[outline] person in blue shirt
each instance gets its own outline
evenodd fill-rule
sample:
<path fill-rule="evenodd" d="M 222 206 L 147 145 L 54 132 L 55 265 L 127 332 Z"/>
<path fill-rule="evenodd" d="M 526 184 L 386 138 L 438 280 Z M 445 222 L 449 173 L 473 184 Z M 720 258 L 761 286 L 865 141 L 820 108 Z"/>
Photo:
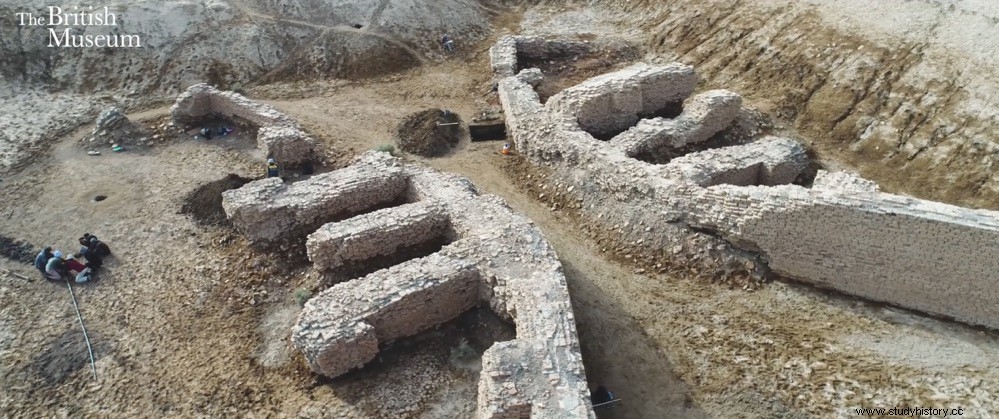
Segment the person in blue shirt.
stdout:
<path fill-rule="evenodd" d="M 46 247 L 35 257 L 34 265 L 39 272 L 44 276 L 46 275 L 46 266 L 48 261 L 53 257 L 52 248 L 50 247 Z"/>
<path fill-rule="evenodd" d="M 267 168 L 267 177 L 269 178 L 278 177 L 280 172 L 279 167 L 274 158 L 269 158 Z"/>

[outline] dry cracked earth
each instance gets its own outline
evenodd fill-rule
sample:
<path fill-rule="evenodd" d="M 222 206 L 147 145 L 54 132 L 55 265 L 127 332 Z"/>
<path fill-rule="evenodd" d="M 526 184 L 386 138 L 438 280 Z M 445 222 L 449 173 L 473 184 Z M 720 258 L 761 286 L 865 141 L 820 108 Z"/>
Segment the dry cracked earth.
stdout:
<path fill-rule="evenodd" d="M 83 231 L 98 234 L 116 253 L 96 282 L 73 287 L 94 349 L 96 381 L 66 285 L 42 281 L 29 265 L 0 257 L 0 410 L 8 417 L 469 417 L 474 414 L 477 373 L 473 362 L 455 362 L 454 349 L 468 345 L 480 354 L 491 342 L 509 338 L 510 328 L 485 312 L 475 311 L 437 329 L 393 345 L 372 366 L 333 381 L 312 375 L 287 340 L 301 296 L 322 286 L 298 257 L 253 250 L 223 222 L 204 225 L 181 211 L 202 186 L 234 174 L 255 179 L 264 169 L 249 152 L 253 140 L 240 134 L 209 143 L 165 128 L 172 86 L 208 79 L 210 72 L 191 69 L 144 84 L 121 75 L 161 68 L 159 56 L 135 68 L 107 73 L 124 81 L 94 88 L 74 84 L 41 88 L 5 70 L 0 136 L 6 171 L 0 175 L 0 235 L 68 250 Z M 458 33 L 459 53 L 445 57 L 429 42 L 438 27 L 406 32 L 382 16 L 397 2 L 380 2 L 382 10 L 360 10 L 363 22 L 389 56 L 418 57 L 378 76 L 358 78 L 344 62 L 320 62 L 299 53 L 292 66 L 280 59 L 231 71 L 223 81 L 295 118 L 326 147 L 330 169 L 345 165 L 358 153 L 392 142 L 395 126 L 409 114 L 432 108 L 449 109 L 467 119 L 494 105 L 486 50 L 498 36 L 509 33 L 546 34 L 629 43 L 633 48 L 546 64 L 553 91 L 636 60 L 685 62 L 697 66 L 703 89 L 723 87 L 740 92 L 779 131 L 803 140 L 826 166 L 858 172 L 892 191 L 974 207 L 999 209 L 999 180 L 994 173 L 999 104 L 996 46 L 982 40 L 999 37 L 999 9 L 989 1 L 779 1 L 761 2 L 708 0 L 687 2 L 636 0 L 624 2 L 506 2 L 470 12 L 436 11 L 465 22 L 475 36 Z M 536 222 L 558 253 L 568 278 L 589 381 L 608 385 L 624 402 L 597 415 L 609 418 L 716 417 L 851 417 L 851 408 L 904 406 L 966 409 L 970 417 L 994 417 L 999 410 L 999 334 L 790 283 L 773 282 L 748 290 L 686 270 L 658 270 L 557 201 L 557 189 L 541 172 L 498 152 L 503 142 L 471 142 L 465 136 L 451 153 L 439 158 L 404 157 L 470 178 L 482 192 L 496 194 Z M 318 2 L 301 2 L 303 9 L 285 9 L 277 2 L 164 2 L 171 7 L 204 7 L 267 33 L 267 21 L 331 35 L 297 51 L 354 48 L 354 24 L 315 13 Z M 129 118 L 164 134 L 124 152 L 87 156 L 86 139 L 97 113 L 111 102 L 127 107 Z M 471 2 L 455 2 L 454 8 L 477 7 Z"/>

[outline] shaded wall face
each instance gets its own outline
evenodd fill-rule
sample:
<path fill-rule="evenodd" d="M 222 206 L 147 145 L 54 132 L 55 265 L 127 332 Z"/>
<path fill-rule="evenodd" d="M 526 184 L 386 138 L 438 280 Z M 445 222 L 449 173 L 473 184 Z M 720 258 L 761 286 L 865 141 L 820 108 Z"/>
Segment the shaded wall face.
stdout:
<path fill-rule="evenodd" d="M 789 199 L 776 189 L 761 188 L 756 196 L 726 188 L 710 188 L 700 200 L 714 200 L 722 203 L 698 209 L 705 214 L 705 224 L 711 224 L 710 217 L 733 220 L 732 225 L 714 225 L 725 237 L 757 247 L 774 271 L 793 278 L 870 299 L 894 304 L 934 314 L 953 317 L 962 322 L 999 328 L 999 261 L 999 230 L 967 219 L 928 213 L 885 199 L 886 194 L 862 194 L 844 198 L 813 194 Z M 917 201 L 945 210 L 966 211 L 955 207 Z"/>

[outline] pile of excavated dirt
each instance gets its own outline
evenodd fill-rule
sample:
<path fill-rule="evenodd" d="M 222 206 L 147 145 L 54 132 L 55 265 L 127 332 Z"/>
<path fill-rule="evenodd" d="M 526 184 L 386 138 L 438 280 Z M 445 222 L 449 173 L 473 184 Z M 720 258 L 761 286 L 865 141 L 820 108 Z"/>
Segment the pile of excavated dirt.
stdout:
<path fill-rule="evenodd" d="M 189 193 L 185 198 L 185 202 L 179 213 L 190 215 L 198 224 L 212 226 L 229 226 L 230 223 L 226 216 L 222 206 L 222 193 L 229 190 L 238 188 L 255 179 L 246 178 L 233 174 L 229 174 L 225 178 L 205 184 Z"/>
<path fill-rule="evenodd" d="M 426 157 L 438 157 L 446 154 L 459 142 L 462 135 L 461 122 L 457 114 L 439 109 L 428 109 L 406 116 L 397 126 L 395 134 L 395 140 L 398 147 L 403 151 L 413 154 Z"/>

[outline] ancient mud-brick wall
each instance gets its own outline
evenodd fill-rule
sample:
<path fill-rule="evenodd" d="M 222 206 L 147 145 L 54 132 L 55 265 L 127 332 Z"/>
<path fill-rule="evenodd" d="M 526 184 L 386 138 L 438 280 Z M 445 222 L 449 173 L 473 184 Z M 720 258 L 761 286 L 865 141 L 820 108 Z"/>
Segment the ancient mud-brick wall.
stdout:
<path fill-rule="evenodd" d="M 223 194 L 223 208 L 235 227 L 253 242 L 260 244 L 272 244 L 293 236 L 300 236 L 316 230 L 325 223 L 351 215 L 376 205 L 392 202 L 400 198 L 406 190 L 407 180 L 398 168 L 355 165 L 340 171 L 316 175 L 306 181 L 286 184 L 279 178 L 268 178 L 249 183 L 238 189 Z"/>
<path fill-rule="evenodd" d="M 282 165 L 289 168 L 294 168 L 310 162 L 316 158 L 316 142 L 303 131 L 293 120 L 271 107 L 253 101 L 235 92 L 221 91 L 206 84 L 197 84 L 190 87 L 178 96 L 176 103 L 171 108 L 171 113 L 174 120 L 183 124 L 197 123 L 209 116 L 220 116 L 228 118 L 239 118 L 255 125 L 259 128 L 257 136 L 258 147 L 269 157 L 273 157 Z"/>
<path fill-rule="evenodd" d="M 293 330 L 293 340 L 314 371 L 334 378 L 375 359 L 380 344 L 415 334 L 453 318 L 480 303 L 488 304 L 496 314 L 516 323 L 516 339 L 496 344 L 484 353 L 478 398 L 478 416 L 484 418 L 524 417 L 527 413 L 536 417 L 593 418 L 566 281 L 554 251 L 528 219 L 513 212 L 498 196 L 479 196 L 468 179 L 402 163 L 386 153 L 367 152 L 349 167 L 286 186 L 275 179 L 259 180 L 223 194 L 223 206 L 236 227 L 255 240 L 272 241 L 295 234 L 307 234 L 307 254 L 318 271 L 336 270 L 344 265 L 384 257 L 404 248 L 445 236 L 449 244 L 429 256 L 410 260 L 328 288 L 307 302 Z M 402 201 L 407 203 L 370 212 L 366 210 Z M 316 225 L 319 220 L 333 221 L 323 225 Z"/>
<path fill-rule="evenodd" d="M 523 61 L 536 60 L 545 60 L 553 56 L 576 56 L 590 51 L 592 47 L 589 43 L 569 40 L 547 40 L 541 37 L 503 37 L 490 51 L 492 69 L 495 77 L 500 78 L 514 75 L 523 65 Z"/>
<path fill-rule="evenodd" d="M 938 203 L 860 189 L 815 187 L 808 189 L 796 186 L 758 187 L 738 187 L 723 185 L 700 190 L 691 200 L 692 219 L 698 224 L 719 231 L 731 240 L 765 251 L 772 269 L 816 284 L 841 290 L 859 296 L 954 318 L 967 323 L 999 327 L 999 275 L 995 273 L 999 251 L 999 215 L 982 211 L 972 211 Z"/>
<path fill-rule="evenodd" d="M 643 240 L 651 246 L 684 246 L 699 231 L 706 231 L 736 248 L 756 253 L 771 269 L 782 275 L 855 295 L 954 318 L 964 322 L 999 328 L 999 307 L 989 303 L 999 295 L 999 266 L 990 255 L 999 254 L 999 213 L 966 209 L 948 205 L 881 193 L 873 183 L 848 174 L 820 172 L 810 188 L 791 184 L 808 166 L 808 158 L 798 142 L 771 137 L 750 144 L 694 152 L 656 166 L 631 157 L 639 153 L 704 141 L 733 120 L 739 104 L 736 94 L 724 91 L 707 92 L 688 99 L 683 113 L 672 124 L 667 120 L 643 120 L 606 142 L 596 140 L 591 131 L 618 131 L 626 129 L 643 97 L 652 74 L 667 74 L 675 86 L 689 86 L 690 75 L 682 71 L 666 72 L 683 66 L 651 67 L 641 64 L 592 79 L 550 98 L 543 106 L 532 88 L 544 77 L 534 68 L 501 79 L 498 92 L 506 114 L 507 127 L 520 151 L 534 163 L 548 167 L 558 180 L 573 187 L 568 193 L 580 200 L 582 212 L 603 225 L 620 229 L 628 240 Z M 593 118 L 597 103 L 609 117 Z M 493 59 L 510 60 L 508 54 L 504 57 L 495 49 Z M 594 130 L 593 121 L 611 126 Z M 710 240 L 701 243 L 713 245 L 719 242 Z M 579 110 L 592 109 L 580 117 Z"/>

